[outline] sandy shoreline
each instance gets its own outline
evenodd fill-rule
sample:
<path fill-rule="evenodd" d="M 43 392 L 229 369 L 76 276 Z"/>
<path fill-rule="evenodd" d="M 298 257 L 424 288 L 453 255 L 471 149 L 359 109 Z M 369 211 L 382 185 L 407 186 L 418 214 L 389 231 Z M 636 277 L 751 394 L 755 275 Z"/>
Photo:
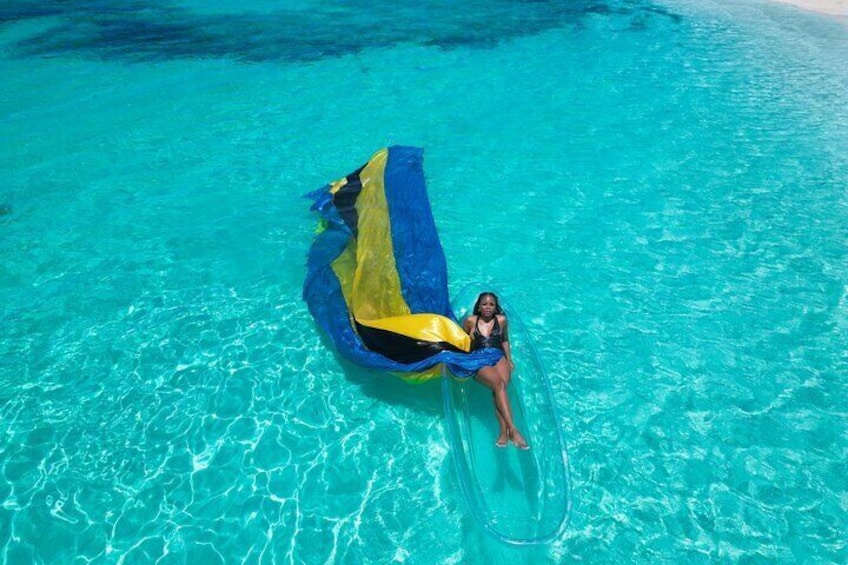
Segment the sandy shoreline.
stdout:
<path fill-rule="evenodd" d="M 830 15 L 848 17 L 848 0 L 773 0 L 781 3 L 794 5 L 798 7 L 806 10 Z"/>

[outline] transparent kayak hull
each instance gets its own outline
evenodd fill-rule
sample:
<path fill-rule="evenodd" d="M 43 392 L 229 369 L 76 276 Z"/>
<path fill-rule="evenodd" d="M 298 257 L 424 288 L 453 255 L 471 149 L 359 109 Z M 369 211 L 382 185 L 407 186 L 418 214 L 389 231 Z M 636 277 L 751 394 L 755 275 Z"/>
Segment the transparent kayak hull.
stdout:
<path fill-rule="evenodd" d="M 547 543 L 559 537 L 566 527 L 571 507 L 568 458 L 549 381 L 532 340 L 519 316 L 506 299 L 495 290 L 508 317 L 511 350 L 516 367 L 508 390 L 516 424 L 532 448 L 521 451 L 511 444 L 504 448 L 495 446 L 498 428 L 491 391 L 473 379 L 459 380 L 445 370 L 442 381 L 447 428 L 460 485 L 471 513 L 486 531 L 505 543 L 519 545 Z M 478 294 L 492 288 L 475 283 L 465 287 L 452 299 L 452 308 L 460 321 L 470 314 Z"/>

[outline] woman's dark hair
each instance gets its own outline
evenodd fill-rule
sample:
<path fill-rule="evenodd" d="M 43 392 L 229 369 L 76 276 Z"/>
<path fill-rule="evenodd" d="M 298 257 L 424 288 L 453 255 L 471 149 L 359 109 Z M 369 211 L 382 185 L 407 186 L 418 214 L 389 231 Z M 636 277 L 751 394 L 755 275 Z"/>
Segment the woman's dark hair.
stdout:
<path fill-rule="evenodd" d="M 504 315 L 504 312 L 500 305 L 497 295 L 492 292 L 482 292 L 478 297 L 475 303 L 472 311 L 473 315 L 480 315 L 480 304 L 482 300 L 486 297 L 490 297 L 494 300 L 495 304 L 495 314 L 499 314 Z"/>

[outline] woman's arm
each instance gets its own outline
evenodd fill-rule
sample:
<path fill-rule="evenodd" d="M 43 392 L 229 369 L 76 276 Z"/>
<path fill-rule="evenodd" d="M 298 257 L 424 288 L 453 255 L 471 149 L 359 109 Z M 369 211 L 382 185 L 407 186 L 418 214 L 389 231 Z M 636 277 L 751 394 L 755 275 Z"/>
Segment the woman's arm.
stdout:
<path fill-rule="evenodd" d="M 472 335 L 473 328 L 476 321 L 476 316 L 468 316 L 463 323 L 463 328 L 466 333 L 470 336 Z"/>

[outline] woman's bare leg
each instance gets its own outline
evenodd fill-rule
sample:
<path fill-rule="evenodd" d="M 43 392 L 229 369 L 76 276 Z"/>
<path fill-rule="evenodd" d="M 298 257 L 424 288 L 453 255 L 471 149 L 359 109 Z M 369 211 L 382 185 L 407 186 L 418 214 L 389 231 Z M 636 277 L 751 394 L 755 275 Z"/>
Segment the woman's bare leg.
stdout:
<path fill-rule="evenodd" d="M 499 434 L 495 444 L 499 447 L 505 447 L 509 440 L 509 429 L 497 405 L 497 399 L 493 391 L 493 395 L 492 395 L 495 412 L 499 425 Z"/>
<path fill-rule="evenodd" d="M 495 368 L 500 374 L 506 391 L 510 383 L 512 372 L 509 363 L 506 358 L 503 358 L 496 364 Z M 526 441 L 516 427 L 513 425 L 508 428 L 509 437 L 518 448 L 522 449 L 527 449 L 529 446 Z M 507 394 L 507 401 L 509 404 L 508 396 Z"/>
<path fill-rule="evenodd" d="M 525 449 L 527 445 L 523 438 L 516 428 L 513 421 L 511 408 L 508 397 L 506 393 L 506 385 L 509 381 L 508 368 L 505 377 L 501 367 L 485 367 L 478 371 L 476 378 L 477 380 L 492 390 L 497 415 L 502 435 L 505 427 L 508 437 L 520 448 Z M 498 442 L 502 439 L 499 435 Z"/>
<path fill-rule="evenodd" d="M 499 435 L 495 445 L 501 447 L 505 447 L 510 439 L 510 429 L 498 408 L 496 396 L 493 391 L 493 402 L 495 406 L 495 411 L 499 426 Z M 511 372 L 505 358 L 498 361 L 494 368 L 504 385 L 504 390 L 508 387 L 511 376 Z M 508 394 L 507 396 L 507 403 L 509 406 Z"/>

